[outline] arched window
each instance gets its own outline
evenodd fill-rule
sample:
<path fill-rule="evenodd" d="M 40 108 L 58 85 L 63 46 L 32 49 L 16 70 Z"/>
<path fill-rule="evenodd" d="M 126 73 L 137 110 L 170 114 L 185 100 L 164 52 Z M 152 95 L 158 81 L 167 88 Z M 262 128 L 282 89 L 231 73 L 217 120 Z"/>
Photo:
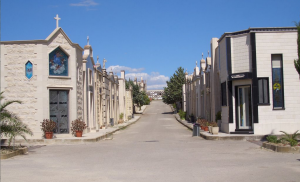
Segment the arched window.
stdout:
<path fill-rule="evenodd" d="M 25 65 L 25 76 L 29 79 L 31 79 L 33 75 L 33 65 L 29 60 Z"/>
<path fill-rule="evenodd" d="M 54 76 L 68 76 L 68 55 L 59 47 L 56 48 L 56 49 L 49 54 L 49 75 Z"/>

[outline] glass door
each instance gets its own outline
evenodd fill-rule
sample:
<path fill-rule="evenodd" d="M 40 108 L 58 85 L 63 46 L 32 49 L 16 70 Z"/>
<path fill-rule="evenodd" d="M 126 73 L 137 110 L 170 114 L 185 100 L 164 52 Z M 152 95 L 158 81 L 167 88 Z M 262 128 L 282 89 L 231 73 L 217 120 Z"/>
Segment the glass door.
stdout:
<path fill-rule="evenodd" d="M 240 86 L 242 87 L 238 87 L 238 103 L 237 107 L 238 115 L 238 122 L 239 129 L 251 129 L 252 117 L 251 92 L 250 86 Z"/>

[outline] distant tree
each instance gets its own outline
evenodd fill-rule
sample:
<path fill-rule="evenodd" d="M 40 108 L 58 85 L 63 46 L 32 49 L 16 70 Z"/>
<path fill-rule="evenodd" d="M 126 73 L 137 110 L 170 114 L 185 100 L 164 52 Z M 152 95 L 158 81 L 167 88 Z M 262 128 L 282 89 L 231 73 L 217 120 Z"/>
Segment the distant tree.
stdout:
<path fill-rule="evenodd" d="M 182 102 L 182 85 L 183 85 L 185 81 L 185 78 L 184 69 L 181 67 L 180 66 L 170 78 L 170 80 L 165 83 L 167 83 L 167 87 L 164 88 L 164 92 L 162 96 L 163 102 L 167 104 L 173 104 L 177 102 Z"/>
<path fill-rule="evenodd" d="M 146 93 L 140 91 L 140 87 L 138 85 L 134 84 L 134 82 L 133 81 L 129 79 L 128 82 L 126 79 L 125 81 L 125 85 L 126 89 L 130 89 L 129 88 L 131 85 L 133 96 L 133 103 L 137 105 L 139 108 L 140 109 L 142 108 L 140 107 L 146 104 L 146 101 L 145 97 Z"/>
<path fill-rule="evenodd" d="M 295 24 L 297 27 L 298 37 L 297 37 L 298 53 L 298 59 L 295 59 L 294 61 L 294 65 L 299 75 L 300 75 L 300 20 L 299 22 L 295 22 Z"/>
<path fill-rule="evenodd" d="M 145 94 L 147 93 L 143 91 L 142 94 L 143 92 L 144 101 L 144 105 L 149 105 L 150 104 L 150 100 L 147 94 Z"/>

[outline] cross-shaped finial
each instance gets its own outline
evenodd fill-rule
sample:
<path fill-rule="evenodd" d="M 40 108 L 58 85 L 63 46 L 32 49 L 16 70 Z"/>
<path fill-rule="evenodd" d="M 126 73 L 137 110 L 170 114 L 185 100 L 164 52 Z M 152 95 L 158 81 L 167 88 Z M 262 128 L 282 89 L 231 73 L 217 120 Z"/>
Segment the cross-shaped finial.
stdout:
<path fill-rule="evenodd" d="M 208 58 L 209 56 L 209 49 L 208 51 Z"/>
<path fill-rule="evenodd" d="M 87 45 L 89 45 L 89 36 L 87 36 Z"/>
<path fill-rule="evenodd" d="M 196 62 L 196 68 L 197 66 L 197 60 Z"/>
<path fill-rule="evenodd" d="M 97 63 L 99 63 L 99 56 L 97 56 Z"/>
<path fill-rule="evenodd" d="M 202 54 L 202 60 L 203 58 L 203 52 Z"/>
<path fill-rule="evenodd" d="M 58 13 L 55 18 L 54 16 L 54 19 L 56 19 L 56 28 L 60 27 L 59 26 L 59 22 L 58 22 L 61 18 L 58 17 Z"/>

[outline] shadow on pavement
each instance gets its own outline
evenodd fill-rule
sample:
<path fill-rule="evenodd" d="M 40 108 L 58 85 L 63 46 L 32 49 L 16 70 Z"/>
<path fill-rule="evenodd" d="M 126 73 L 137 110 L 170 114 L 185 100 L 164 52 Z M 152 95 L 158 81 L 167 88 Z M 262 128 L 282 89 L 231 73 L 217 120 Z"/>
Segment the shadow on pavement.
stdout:
<path fill-rule="evenodd" d="M 174 114 L 174 112 L 163 112 L 165 113 L 161 113 L 164 114 Z"/>

